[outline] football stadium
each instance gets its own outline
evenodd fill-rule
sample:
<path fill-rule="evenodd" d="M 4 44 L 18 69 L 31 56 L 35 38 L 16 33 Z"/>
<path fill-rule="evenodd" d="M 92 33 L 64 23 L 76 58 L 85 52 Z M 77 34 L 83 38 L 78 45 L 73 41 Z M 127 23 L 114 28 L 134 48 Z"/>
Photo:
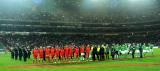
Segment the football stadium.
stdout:
<path fill-rule="evenodd" d="M 160 0 L 0 0 L 0 71 L 160 71 Z"/>

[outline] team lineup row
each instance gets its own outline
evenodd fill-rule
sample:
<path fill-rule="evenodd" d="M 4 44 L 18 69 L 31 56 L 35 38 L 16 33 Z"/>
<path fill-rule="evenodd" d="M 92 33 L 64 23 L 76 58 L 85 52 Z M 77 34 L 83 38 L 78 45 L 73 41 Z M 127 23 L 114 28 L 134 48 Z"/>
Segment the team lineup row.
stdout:
<path fill-rule="evenodd" d="M 106 44 L 98 45 L 84 45 L 76 46 L 75 44 L 71 44 L 63 46 L 56 45 L 54 46 L 48 46 L 44 47 L 40 46 L 39 47 L 35 46 L 33 50 L 32 48 L 32 53 L 31 50 L 28 48 L 15 48 L 11 50 L 11 58 L 17 60 L 19 58 L 20 62 L 22 60 L 22 56 L 24 60 L 26 63 L 27 59 L 30 59 L 30 55 L 33 55 L 33 63 L 55 63 L 71 62 L 88 61 L 93 61 L 98 60 L 102 61 L 111 57 L 108 56 L 111 56 L 113 60 L 119 58 L 119 56 L 124 55 L 122 54 L 127 54 L 131 53 L 133 59 L 135 56 L 136 50 L 140 52 L 139 53 L 140 58 L 143 58 L 143 52 L 144 54 L 146 50 L 150 52 L 150 50 L 152 50 L 154 49 L 152 49 L 154 45 L 152 44 L 138 44 L 133 43 L 133 44 L 126 43 L 124 44 L 114 44 L 110 45 Z M 151 51 L 152 52 L 154 51 Z"/>
<path fill-rule="evenodd" d="M 90 55 L 91 49 L 90 45 L 87 45 L 86 47 L 83 45 L 79 47 L 78 47 L 74 45 L 67 45 L 65 46 L 60 48 L 59 46 L 52 47 L 50 46 L 45 47 L 47 48 L 43 47 L 39 47 L 41 48 L 36 47 L 32 50 L 33 58 L 34 58 L 33 63 L 36 63 L 42 61 L 42 62 L 46 61 L 51 62 L 55 62 L 55 63 L 60 61 L 63 62 L 68 62 L 73 60 L 74 59 L 75 61 L 79 61 L 80 56 L 82 59 L 83 57 L 83 61 L 85 57 L 87 61 L 88 59 L 89 61 L 89 57 Z"/>

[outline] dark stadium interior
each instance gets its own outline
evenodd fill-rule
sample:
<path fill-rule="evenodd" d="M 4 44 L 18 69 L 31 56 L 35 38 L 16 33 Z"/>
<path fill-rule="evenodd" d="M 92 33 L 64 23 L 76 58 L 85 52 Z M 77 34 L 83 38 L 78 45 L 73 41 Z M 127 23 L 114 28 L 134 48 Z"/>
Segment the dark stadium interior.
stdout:
<path fill-rule="evenodd" d="M 0 33 L 1 33 L 0 37 L 6 37 L 4 38 L 0 38 L 5 43 L 13 43 L 8 41 L 15 39 L 15 42 L 21 41 L 24 45 L 27 40 L 34 40 L 29 43 L 30 44 L 34 44 L 33 42 L 39 41 L 43 41 L 35 44 L 40 44 L 45 42 L 49 44 L 56 40 L 60 42 L 66 42 L 64 41 L 74 42 L 72 41 L 80 43 L 77 41 L 85 42 L 89 43 L 93 41 L 95 43 L 101 43 L 105 42 L 109 43 L 114 42 L 114 43 L 129 42 L 150 42 L 159 43 L 160 41 L 160 0 L 144 0 L 146 1 L 142 0 L 140 1 L 145 3 L 143 3 L 133 4 L 128 1 L 130 0 L 101 0 L 102 3 L 100 4 L 94 0 L 96 2 L 94 2 L 90 0 L 19 0 L 19 3 L 13 1 L 9 2 L 6 5 L 6 2 L 11 0 L 1 0 L 0 3 Z M 97 41 L 101 39 L 101 42 Z"/>

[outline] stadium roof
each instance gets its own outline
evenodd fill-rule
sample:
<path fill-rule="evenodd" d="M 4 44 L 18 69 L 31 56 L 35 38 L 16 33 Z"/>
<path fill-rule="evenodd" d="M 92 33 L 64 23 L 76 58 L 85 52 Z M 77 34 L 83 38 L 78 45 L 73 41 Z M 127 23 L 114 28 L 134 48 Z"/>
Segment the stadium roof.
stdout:
<path fill-rule="evenodd" d="M 143 33 L 152 32 L 159 32 L 160 30 L 160 0 L 11 0 L 0 0 L 0 31 L 11 32 L 44 32 L 65 33 L 85 33 L 96 34 L 94 33 L 103 34 L 110 33 L 114 34 L 121 33 L 127 33 L 131 34 L 133 32 L 145 32 Z"/>
<path fill-rule="evenodd" d="M 27 20 L 40 20 L 68 22 L 74 22 L 81 23 L 79 22 L 90 23 L 115 23 L 113 24 L 120 23 L 141 22 L 151 20 L 159 20 L 160 16 L 160 1 L 158 0 L 11 0 L 1 0 L 0 3 L 0 19 Z"/>

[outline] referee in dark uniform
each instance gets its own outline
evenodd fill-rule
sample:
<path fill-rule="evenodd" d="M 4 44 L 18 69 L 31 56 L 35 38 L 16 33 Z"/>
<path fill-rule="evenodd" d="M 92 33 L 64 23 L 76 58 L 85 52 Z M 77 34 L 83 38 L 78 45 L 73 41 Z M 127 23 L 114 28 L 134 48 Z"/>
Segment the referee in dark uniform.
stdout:
<path fill-rule="evenodd" d="M 11 54 L 11 58 L 14 59 L 14 54 L 15 56 L 14 52 L 14 49 L 12 47 L 10 50 Z"/>
<path fill-rule="evenodd" d="M 97 60 L 96 59 L 96 55 L 99 55 L 97 53 L 97 49 L 96 45 L 93 46 L 92 57 L 93 61 Z"/>
<path fill-rule="evenodd" d="M 23 57 L 22 50 L 19 46 L 18 50 L 19 54 L 18 54 L 20 62 L 22 59 L 22 55 Z"/>
<path fill-rule="evenodd" d="M 16 48 L 14 48 L 14 51 L 15 55 L 14 56 L 16 57 L 14 57 L 16 61 L 18 58 L 18 49 Z"/>
<path fill-rule="evenodd" d="M 100 49 L 100 61 L 103 61 L 104 59 L 104 47 L 101 46 Z"/>
<path fill-rule="evenodd" d="M 28 53 L 27 49 L 24 47 L 23 50 L 23 59 L 25 63 L 27 61 Z"/>

